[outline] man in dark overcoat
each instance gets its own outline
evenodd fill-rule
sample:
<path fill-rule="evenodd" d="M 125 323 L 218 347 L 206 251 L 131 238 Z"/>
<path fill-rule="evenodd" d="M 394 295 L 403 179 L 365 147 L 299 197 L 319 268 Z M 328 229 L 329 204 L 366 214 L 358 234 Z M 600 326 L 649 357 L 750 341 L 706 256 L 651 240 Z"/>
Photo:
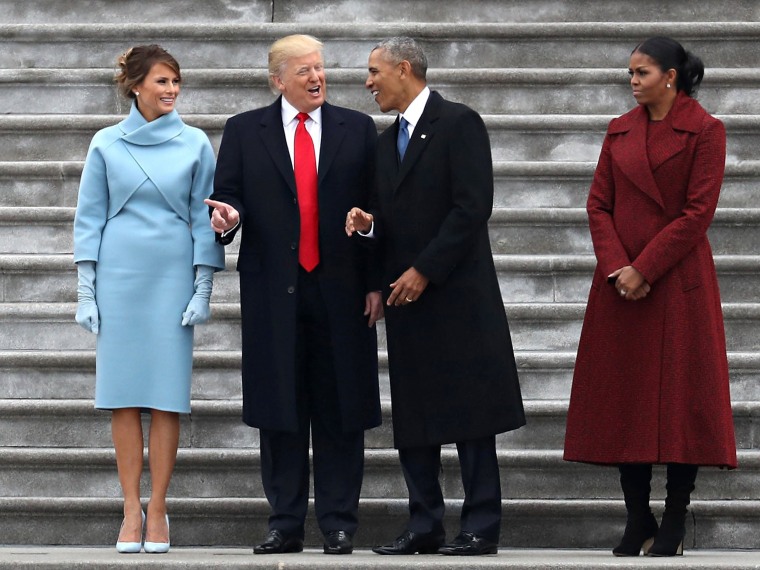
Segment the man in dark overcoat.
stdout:
<path fill-rule="evenodd" d="M 352 208 L 346 218 L 346 231 L 350 235 L 357 231 L 369 236 L 356 239 L 380 243 L 385 254 L 385 297 L 394 438 L 410 496 L 410 519 L 406 531 L 391 544 L 374 549 L 380 554 L 406 554 L 437 551 L 446 554 L 485 554 L 497 552 L 501 519 L 501 491 L 494 435 L 521 427 L 525 420 L 510 334 L 493 261 L 488 232 L 494 192 L 490 142 L 480 115 L 463 105 L 447 101 L 426 86 L 427 59 L 418 44 L 410 38 L 392 38 L 379 43 L 370 54 L 367 84 L 382 112 L 395 110 L 401 115 L 378 139 L 375 189 L 372 209 Z M 446 545 L 442 521 L 444 502 L 439 482 L 441 444 L 457 443 L 465 495 L 461 516 L 461 533 Z"/>
<path fill-rule="evenodd" d="M 268 537 L 254 548 L 255 553 L 296 552 L 302 550 L 309 491 L 309 436 L 312 431 L 315 507 L 318 524 L 325 538 L 324 553 L 343 554 L 352 552 L 363 469 L 364 430 L 381 424 L 380 414 L 375 321 L 383 315 L 379 279 L 371 277 L 370 253 L 344 234 L 345 212 L 357 202 L 367 204 L 371 188 L 377 131 L 370 116 L 325 103 L 325 79 L 321 42 L 309 36 L 295 35 L 274 42 L 269 54 L 270 81 L 280 95 L 272 105 L 232 117 L 226 123 L 218 157 L 214 193 L 208 202 L 218 241 L 228 245 L 238 229 L 242 229 L 237 268 L 241 277 L 243 422 L 260 429 L 262 483 L 271 508 Z M 303 176 L 313 179 L 311 200 Z M 311 165 L 298 161 L 311 154 Z M 317 212 L 307 207 L 316 198 Z M 317 222 L 317 227 L 304 225 L 306 221 Z"/>

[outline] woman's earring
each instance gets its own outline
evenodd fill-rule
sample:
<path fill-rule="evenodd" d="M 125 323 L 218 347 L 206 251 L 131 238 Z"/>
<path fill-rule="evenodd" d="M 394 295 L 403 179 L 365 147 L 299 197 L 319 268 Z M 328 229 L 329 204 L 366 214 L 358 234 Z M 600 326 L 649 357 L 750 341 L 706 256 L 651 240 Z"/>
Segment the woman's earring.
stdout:
<path fill-rule="evenodd" d="M 134 92 L 135 96 L 139 96 L 139 92 L 136 91 Z M 670 84 L 668 84 L 668 88 L 670 88 Z"/>
<path fill-rule="evenodd" d="M 671 88 L 671 84 L 669 82 L 668 84 L 667 82 L 666 86 L 669 90 Z"/>

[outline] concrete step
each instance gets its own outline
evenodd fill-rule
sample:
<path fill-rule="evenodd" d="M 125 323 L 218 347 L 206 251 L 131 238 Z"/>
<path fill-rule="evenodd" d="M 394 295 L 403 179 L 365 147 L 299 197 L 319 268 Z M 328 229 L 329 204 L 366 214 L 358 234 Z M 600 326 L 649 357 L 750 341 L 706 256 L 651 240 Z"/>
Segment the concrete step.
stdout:
<path fill-rule="evenodd" d="M 113 546 L 95 547 L 48 547 L 42 546 L 0 547 L 0 570 L 68 568 L 107 570 L 129 568 L 153 569 L 180 568 L 184 570 L 239 569 L 271 569 L 273 561 L 269 556 L 252 556 L 250 545 L 246 547 L 201 548 L 197 547 L 172 547 L 170 553 L 162 556 L 122 556 L 116 553 Z M 637 558 L 615 558 L 610 553 L 611 543 L 601 550 L 583 549 L 533 549 L 501 547 L 497 555 L 467 560 L 466 567 L 473 570 L 493 569 L 551 570 L 638 570 L 642 564 Z M 303 553 L 286 555 L 275 561 L 292 570 L 333 570 L 336 566 L 381 570 L 407 570 L 412 563 L 407 556 L 380 557 L 366 548 L 357 548 L 349 560 L 323 555 L 321 545 L 305 549 Z M 695 570 L 757 570 L 757 550 L 700 549 L 686 551 L 688 567 Z M 456 557 L 432 556 L 414 556 L 413 567 L 420 570 L 461 570 L 463 561 Z M 663 558 L 646 559 L 646 567 L 655 570 L 668 570 L 683 566 L 681 559 Z"/>
<path fill-rule="evenodd" d="M 627 61 L 622 61 L 613 69 L 565 68 L 513 68 L 429 69 L 428 84 L 448 99 L 464 102 L 482 114 L 530 115 L 593 114 L 621 115 L 635 105 L 628 82 Z M 128 104 L 117 95 L 113 82 L 113 69 L 109 67 L 99 69 L 32 68 L 0 69 L 0 106 L 9 114 L 121 114 L 128 110 Z M 268 86 L 268 71 L 260 65 L 251 69 L 183 69 L 183 89 L 177 106 L 181 114 L 211 113 L 229 115 L 271 103 L 273 96 Z M 699 91 L 699 101 L 713 114 L 753 114 L 752 96 L 760 82 L 758 69 L 708 68 Z M 328 64 L 327 77 L 329 100 L 333 103 L 373 114 L 379 112 L 376 103 L 363 87 L 367 76 L 366 65 L 355 69 L 331 68 Z M 29 90 L 34 90 L 38 96 L 30 99 Z"/>
<path fill-rule="evenodd" d="M 158 3 L 145 3 L 138 0 L 120 0 L 118 10 L 109 1 L 97 0 L 68 0 L 64 2 L 51 2 L 47 0 L 26 0 L 22 3 L 12 0 L 0 0 L 0 11 L 3 15 L 3 23 L 26 24 L 33 23 L 42 24 L 101 23 L 108 22 L 115 23 L 124 22 L 125 14 L 134 23 L 176 22 L 201 24 L 210 22 L 233 23 L 259 23 L 272 21 L 271 0 L 206 0 L 194 3 L 186 9 L 179 10 L 177 3 L 170 2 Z"/>
<path fill-rule="evenodd" d="M 489 131 L 493 160 L 498 161 L 562 162 L 597 161 L 606 128 L 612 116 L 606 115 L 484 115 L 484 121 Z M 119 115 L 0 115 L 0 147 L 10 150 L 4 158 L 9 161 L 80 161 L 84 158 L 93 135 L 101 128 L 118 123 L 123 117 Z M 727 163 L 756 160 L 755 150 L 760 143 L 760 115 L 720 115 L 727 128 Z M 214 147 L 218 148 L 227 115 L 184 115 L 186 122 L 205 131 Z M 375 116 L 375 122 L 381 130 L 390 125 L 395 116 Z"/>
<path fill-rule="evenodd" d="M 125 48 L 124 38 L 130 38 L 129 45 L 158 42 L 173 53 L 185 68 L 210 67 L 250 68 L 252 64 L 261 67 L 272 40 L 291 33 L 309 33 L 325 41 L 325 58 L 331 67 L 364 67 L 371 49 L 379 38 L 398 35 L 414 36 L 422 42 L 431 67 L 520 67 L 535 68 L 566 67 L 619 68 L 627 64 L 631 49 L 644 38 L 655 35 L 688 38 L 687 47 L 706 59 L 710 67 L 754 67 L 756 62 L 752 50 L 760 25 L 757 21 L 729 22 L 655 22 L 472 23 L 459 21 L 451 23 L 378 23 L 368 27 L 351 22 L 319 23 L 178 23 L 174 18 L 167 23 L 120 22 L 116 24 L 38 23 L 3 24 L 0 28 L 0 68 L 102 68 L 110 65 Z"/>
<path fill-rule="evenodd" d="M 492 249 L 495 254 L 589 254 L 594 252 L 588 228 L 587 210 L 578 208 L 540 208 L 534 209 L 496 208 L 489 221 Z M 719 255 L 751 254 L 760 251 L 760 208 L 718 209 L 708 232 L 714 254 Z"/>
<path fill-rule="evenodd" d="M 489 230 L 493 254 L 524 255 L 568 255 L 593 254 L 586 210 L 579 208 L 495 208 L 489 221 Z M 0 207 L 0 255 L 41 254 L 65 254 L 73 251 L 73 222 L 75 209 L 70 207 L 46 207 L 30 208 Z M 760 251 L 760 208 L 720 208 L 716 213 L 708 233 L 715 255 L 752 255 Z M 236 240 L 225 249 L 231 254 L 237 252 L 240 240 Z"/>
<path fill-rule="evenodd" d="M 500 543 L 512 547 L 545 548 L 610 548 L 618 542 L 625 524 L 625 509 L 621 500 L 502 500 L 504 518 Z M 0 527 L 6 544 L 49 545 L 88 545 L 111 546 L 116 537 L 122 516 L 120 499 L 28 497 L 0 499 Z M 248 548 L 266 534 L 269 509 L 264 498 L 169 499 L 173 546 L 239 546 Z M 757 516 L 760 502 L 752 500 L 693 501 L 690 508 L 692 516 L 688 522 L 685 548 L 760 548 L 760 521 Z M 363 499 L 359 508 L 360 526 L 353 543 L 361 549 L 389 542 L 403 530 L 407 517 L 407 499 Z M 450 538 L 457 533 L 461 500 L 447 500 L 445 522 Z M 313 511 L 310 507 L 305 543 L 309 546 L 321 546 L 323 539 L 315 528 Z M 373 557 L 370 568 L 385 569 L 383 559 Z M 275 556 L 270 562 L 284 568 L 285 563 Z M 411 561 L 404 557 L 408 568 Z"/>
<path fill-rule="evenodd" d="M 95 336 L 83 330 L 74 320 L 76 303 L 1 303 L 0 317 L 5 333 L 0 339 L 0 351 L 61 350 L 92 350 L 95 345 Z M 513 344 L 516 350 L 531 351 L 576 351 L 586 303 L 532 303 L 505 303 Z M 212 317 L 210 322 L 195 328 L 195 350 L 228 351 L 240 350 L 240 311 L 237 303 L 218 303 L 212 305 Z M 722 303 L 728 351 L 753 352 L 760 350 L 760 337 L 756 334 L 760 319 L 760 302 Z M 381 320 L 377 326 L 379 348 L 385 348 L 385 323 Z"/>
<path fill-rule="evenodd" d="M 302 23 L 338 22 L 351 21 L 374 24 L 378 22 L 481 22 L 485 23 L 502 22 L 631 22 L 696 21 L 753 21 L 760 17 L 756 6 L 747 0 L 732 1 L 723 9 L 711 2 L 691 2 L 688 7 L 674 3 L 664 3 L 651 0 L 645 0 L 633 6 L 624 0 L 606 0 L 602 2 L 585 2 L 581 0 L 546 0 L 530 1 L 528 10 L 525 3 L 519 0 L 480 0 L 475 3 L 464 4 L 451 0 L 417 0 L 411 3 L 400 0 L 387 0 L 380 4 L 373 4 L 372 9 L 356 10 L 353 0 L 341 0 L 318 7 L 308 0 L 290 0 L 275 4 L 274 21 L 290 21 Z"/>
<path fill-rule="evenodd" d="M 506 303 L 505 308 L 509 321 L 514 346 L 521 350 L 576 350 L 582 322 L 585 311 L 585 303 L 570 303 L 538 304 L 530 303 L 512 304 Z M 728 351 L 752 352 L 760 349 L 760 340 L 757 336 L 757 319 L 760 315 L 760 304 L 752 303 L 724 304 L 723 307 Z"/>
<path fill-rule="evenodd" d="M 596 263 L 595 257 L 590 254 L 536 255 L 509 254 L 495 254 L 494 261 L 503 298 L 510 303 L 537 302 L 552 303 L 583 302 L 587 300 L 590 285 Z M 0 303 L 45 302 L 76 302 L 76 271 L 70 254 L 0 254 Z M 760 257 L 753 255 L 715 255 L 714 259 L 722 292 L 722 301 L 728 303 L 753 302 L 760 297 L 760 282 L 755 277 L 760 266 Z M 226 271 L 215 274 L 212 303 L 239 303 L 239 277 L 236 271 L 237 254 L 231 253 L 226 256 Z"/>
<path fill-rule="evenodd" d="M 597 161 L 497 161 L 493 164 L 495 180 L 494 206 L 498 208 L 519 206 L 526 208 L 562 207 L 584 207 Z M 43 159 L 38 161 L 0 161 L 0 207 L 75 207 L 83 161 L 52 161 Z M 755 191 L 760 179 L 760 161 L 755 160 L 727 163 L 725 176 L 719 206 L 727 208 L 741 208 L 755 204 Z"/>
<path fill-rule="evenodd" d="M 519 205 L 524 208 L 567 207 L 585 207 L 596 164 L 596 157 L 591 161 L 494 161 L 495 188 L 494 207 L 499 208 L 507 208 Z M 755 204 L 755 194 L 760 176 L 760 161 L 750 160 L 726 163 L 725 175 L 719 205 L 724 208 L 744 208 Z"/>
<path fill-rule="evenodd" d="M 730 0 L 719 5 L 704 1 L 691 2 L 688 6 L 651 0 L 641 0 L 634 6 L 624 0 L 607 0 L 602 3 L 589 3 L 583 0 L 533 0 L 528 10 L 521 0 L 483 0 L 467 5 L 451 0 L 417 0 L 412 3 L 402 0 L 389 0 L 372 4 L 371 8 L 358 9 L 356 0 L 340 0 L 317 6 L 311 0 L 283 0 L 273 3 L 269 0 L 215 0 L 196 4 L 189 10 L 177 11 L 172 3 L 145 4 L 137 0 L 121 0 L 121 9 L 115 12 L 107 2 L 94 2 L 90 0 L 71 0 L 63 4 L 46 0 L 25 0 L 24 4 L 13 0 L 3 0 L 0 4 L 5 23 L 121 23 L 127 13 L 131 22 L 150 23 L 199 23 L 218 22 L 222 23 L 295 22 L 300 23 L 349 22 L 372 24 L 380 22 L 541 22 L 602 21 L 614 22 L 649 21 L 754 21 L 760 16 L 752 0 Z"/>
<path fill-rule="evenodd" d="M 120 495 L 115 452 L 108 448 L 0 448 L 0 479 L 3 497 L 77 497 L 108 498 Z M 503 498 L 511 500 L 603 499 L 614 500 L 622 498 L 617 468 L 564 462 L 560 450 L 498 450 Z M 261 458 L 259 449 L 179 449 L 169 494 L 175 498 L 197 498 L 264 497 L 261 481 Z M 754 500 L 760 478 L 760 451 L 739 451 L 739 469 L 728 471 L 712 468 L 702 468 L 693 500 Z M 407 490 L 399 463 L 398 452 L 393 449 L 367 449 L 365 458 L 362 499 L 402 498 L 407 496 Z M 448 499 L 464 499 L 456 450 L 451 446 L 443 448 L 441 486 Z M 665 495 L 665 468 L 659 465 L 654 472 L 652 502 L 663 502 Z M 150 496 L 148 454 L 146 448 L 142 489 L 143 496 Z"/>
<path fill-rule="evenodd" d="M 0 399 L 90 399 L 94 391 L 95 356 L 93 351 L 35 350 L 0 351 Z M 575 357 L 575 353 L 570 351 L 517 351 L 515 355 L 519 372 L 522 395 L 527 400 L 556 400 L 569 398 Z M 192 396 L 194 400 L 237 400 L 241 399 L 241 351 L 195 350 Z M 732 401 L 749 401 L 760 400 L 760 352 L 728 352 Z M 379 350 L 380 390 L 381 398 L 390 399 L 387 351 Z"/>
<path fill-rule="evenodd" d="M 0 351 L 91 350 L 95 347 L 95 336 L 79 327 L 74 320 L 76 303 L 1 303 L 0 317 L 5 333 L 0 339 Z M 513 344 L 517 351 L 576 351 L 586 303 L 532 303 L 505 303 Z M 240 311 L 237 303 L 218 303 L 212 305 L 212 317 L 210 322 L 195 328 L 195 350 L 230 351 L 240 350 Z M 760 302 L 722 303 L 728 351 L 753 352 L 760 350 L 760 338 L 757 334 L 757 327 L 760 320 Z M 377 326 L 379 348 L 385 348 L 385 322 L 380 320 Z"/>
<path fill-rule="evenodd" d="M 0 447 L 107 448 L 112 446 L 110 435 L 110 416 L 108 412 L 95 410 L 91 400 L 17 400 L 0 400 Z M 192 413 L 181 417 L 180 446 L 190 448 L 258 448 L 258 431 L 243 424 L 240 419 L 241 401 L 219 401 L 193 400 Z M 500 449 L 542 450 L 563 449 L 567 400 L 525 400 L 527 425 L 521 429 L 497 436 L 497 444 Z M 743 450 L 760 450 L 760 435 L 757 431 L 757 423 L 760 416 L 760 401 L 735 401 L 732 405 L 736 432 L 737 448 Z M 372 449 L 393 447 L 390 401 L 382 400 L 383 425 L 365 432 L 365 446 Z"/>

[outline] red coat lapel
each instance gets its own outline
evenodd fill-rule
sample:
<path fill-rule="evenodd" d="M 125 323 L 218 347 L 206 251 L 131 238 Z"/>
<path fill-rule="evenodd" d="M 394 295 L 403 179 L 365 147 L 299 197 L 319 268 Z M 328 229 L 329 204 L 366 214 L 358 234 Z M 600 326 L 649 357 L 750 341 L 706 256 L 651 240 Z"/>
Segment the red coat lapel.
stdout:
<path fill-rule="evenodd" d="M 680 92 L 667 118 L 670 128 L 665 130 L 662 138 L 650 150 L 650 164 L 652 171 L 656 171 L 660 165 L 684 150 L 688 142 L 690 135 L 700 132 L 704 117 L 706 113 L 696 101 Z"/>
<path fill-rule="evenodd" d="M 611 142 L 611 152 L 613 160 L 628 179 L 644 193 L 657 203 L 660 207 L 664 208 L 664 204 L 658 187 L 653 176 L 652 171 L 641 158 L 647 156 L 646 142 L 648 115 L 644 106 L 639 106 L 628 113 L 613 121 L 608 130 L 608 135 L 616 135 Z"/>
<path fill-rule="evenodd" d="M 700 132 L 706 112 L 695 100 L 680 92 L 667 118 L 670 128 L 663 131 L 662 137 L 651 149 L 647 149 L 647 127 L 649 119 L 645 107 L 639 106 L 611 123 L 608 133 L 612 135 L 621 135 L 612 142 L 612 153 L 613 159 L 626 177 L 660 206 L 664 207 L 662 196 L 654 178 L 653 173 L 665 162 L 682 152 L 687 145 L 690 135 Z M 641 157 L 650 157 L 650 163 L 642 163 Z"/>

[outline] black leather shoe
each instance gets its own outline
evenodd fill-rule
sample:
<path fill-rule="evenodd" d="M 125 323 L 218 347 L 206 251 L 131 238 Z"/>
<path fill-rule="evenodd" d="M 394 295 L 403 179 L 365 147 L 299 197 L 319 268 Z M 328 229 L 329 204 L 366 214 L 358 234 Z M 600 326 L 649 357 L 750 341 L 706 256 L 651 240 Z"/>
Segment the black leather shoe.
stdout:
<path fill-rule="evenodd" d="M 376 554 L 399 555 L 409 555 L 417 553 L 424 554 L 432 554 L 436 553 L 446 537 L 442 534 L 439 535 L 431 533 L 421 534 L 407 530 L 391 544 L 377 547 L 372 549 Z"/>
<path fill-rule="evenodd" d="M 282 531 L 274 529 L 269 532 L 264 542 L 255 546 L 253 550 L 254 554 L 273 554 L 301 552 L 303 549 L 303 539 L 293 536 L 286 536 Z"/>
<path fill-rule="evenodd" d="M 477 555 L 496 554 L 498 550 L 498 545 L 474 534 L 463 530 L 451 543 L 441 546 L 438 550 L 438 554 L 451 555 Z"/>
<path fill-rule="evenodd" d="M 351 535 L 343 530 L 332 530 L 325 533 L 324 552 L 326 554 L 351 554 L 353 550 L 352 539 Z"/>

